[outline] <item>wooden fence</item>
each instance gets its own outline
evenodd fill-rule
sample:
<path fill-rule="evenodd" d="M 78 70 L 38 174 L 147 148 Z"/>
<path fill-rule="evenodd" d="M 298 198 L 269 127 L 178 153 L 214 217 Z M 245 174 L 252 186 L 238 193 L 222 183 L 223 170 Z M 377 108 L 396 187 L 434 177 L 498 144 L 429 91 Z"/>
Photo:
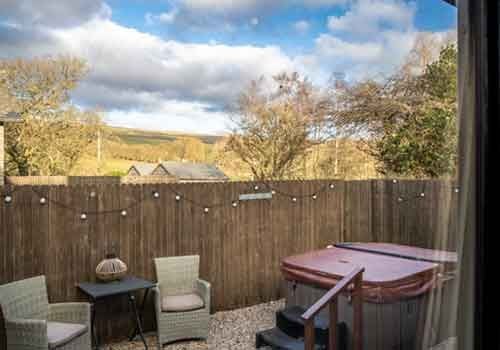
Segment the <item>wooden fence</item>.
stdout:
<path fill-rule="evenodd" d="M 75 286 L 79 282 L 94 279 L 95 266 L 112 248 L 127 263 L 131 274 L 154 280 L 153 257 L 201 254 L 201 277 L 211 282 L 213 311 L 237 308 L 281 298 L 279 263 L 283 257 L 323 247 L 333 242 L 346 241 L 383 241 L 430 247 L 439 240 L 450 249 L 454 243 L 454 217 L 457 194 L 453 183 L 445 181 L 397 181 L 369 180 L 364 181 L 295 181 L 259 183 L 249 182 L 174 184 L 47 186 L 33 186 L 3 187 L 4 194 L 12 197 L 10 202 L 0 201 L 0 284 L 41 274 L 46 274 L 51 302 L 84 299 Z M 128 309 L 126 300 L 108 305 L 107 319 L 99 323 L 99 330 L 106 338 L 123 336 L 131 325 L 130 317 L 123 315 Z M 231 204 L 241 194 L 269 192 L 271 187 L 277 191 L 271 200 L 240 201 L 236 207 Z M 150 302 L 145 323 L 150 330 L 154 325 Z M 112 213 L 93 215 L 91 212 L 117 210 Z M 88 213 L 85 221 L 81 219 L 81 213 Z M 47 200 L 44 205 L 39 201 L 42 197 Z M 125 217 L 120 211 L 127 207 Z M 449 240 L 440 240 L 448 234 Z M 207 212 L 203 209 L 215 205 Z M 176 201 L 176 193 L 182 198 Z"/>

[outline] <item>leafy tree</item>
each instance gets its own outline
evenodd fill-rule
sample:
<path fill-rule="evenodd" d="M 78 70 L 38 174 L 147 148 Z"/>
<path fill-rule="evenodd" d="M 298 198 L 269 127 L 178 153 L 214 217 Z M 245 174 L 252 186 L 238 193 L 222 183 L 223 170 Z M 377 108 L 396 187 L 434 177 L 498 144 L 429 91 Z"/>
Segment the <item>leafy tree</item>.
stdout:
<path fill-rule="evenodd" d="M 421 75 L 407 74 L 403 71 L 396 73 L 385 82 L 364 81 L 347 88 L 341 98 L 343 109 L 336 112 L 336 122 L 345 129 L 365 139 L 365 148 L 380 162 L 379 171 L 384 174 L 394 174 L 419 177 L 436 177 L 453 174 L 455 168 L 456 142 L 456 121 L 457 103 L 456 99 L 457 87 L 457 53 L 455 45 L 448 45 L 441 50 L 439 58 L 425 67 Z"/>
<path fill-rule="evenodd" d="M 0 84 L 0 90 L 5 92 L 9 99 L 9 107 L 21 114 L 22 123 L 10 124 L 6 127 L 6 142 L 7 170 L 8 174 L 27 175 L 63 175 L 69 172 L 89 144 L 94 141 L 97 129 L 101 127 L 100 118 L 96 112 L 82 112 L 70 106 L 69 101 L 69 92 L 74 89 L 87 70 L 85 63 L 79 59 L 61 56 L 54 58 L 37 58 L 29 60 L 20 59 L 0 61 L 0 72 L 4 72 Z M 6 103 L 1 100 L 1 109 L 5 109 Z"/>
<path fill-rule="evenodd" d="M 276 179 L 297 177 L 297 170 L 301 167 L 300 163 L 315 144 L 320 143 L 324 134 L 322 130 L 325 126 L 323 122 L 329 103 L 329 99 L 314 88 L 307 79 L 302 79 L 298 73 L 276 75 L 270 85 L 264 78 L 254 82 L 240 96 L 233 120 L 236 126 L 227 143 L 227 150 L 235 153 L 250 169 L 255 179 Z"/>

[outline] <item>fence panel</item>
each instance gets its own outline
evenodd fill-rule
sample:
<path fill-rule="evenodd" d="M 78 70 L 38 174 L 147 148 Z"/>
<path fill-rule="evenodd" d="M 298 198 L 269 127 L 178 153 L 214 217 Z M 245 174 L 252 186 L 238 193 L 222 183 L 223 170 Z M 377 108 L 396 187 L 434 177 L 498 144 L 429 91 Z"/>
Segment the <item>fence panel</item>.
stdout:
<path fill-rule="evenodd" d="M 237 308 L 276 299 L 281 296 L 280 262 L 283 257 L 320 248 L 337 241 L 382 241 L 433 247 L 446 231 L 455 232 L 456 191 L 449 181 L 394 181 L 378 180 L 356 181 L 324 181 L 243 182 L 172 184 L 118 184 L 87 181 L 84 185 L 10 186 L 3 187 L 4 194 L 13 197 L 11 202 L 0 201 L 0 284 L 41 274 L 46 274 L 51 302 L 85 299 L 74 286 L 80 281 L 94 280 L 94 266 L 110 252 L 115 252 L 128 264 L 130 273 L 149 279 L 155 279 L 153 258 L 163 256 L 201 254 L 201 277 L 213 283 L 213 311 Z M 101 335 L 108 339 L 123 336 L 130 327 L 127 301 L 106 304 L 107 318 L 98 324 Z M 238 201 L 239 195 L 272 191 L 276 192 L 271 199 Z M 150 329 L 154 326 L 151 300 L 147 307 L 146 328 Z M 451 249 L 455 240 L 453 234 L 449 240 L 439 242 Z"/>

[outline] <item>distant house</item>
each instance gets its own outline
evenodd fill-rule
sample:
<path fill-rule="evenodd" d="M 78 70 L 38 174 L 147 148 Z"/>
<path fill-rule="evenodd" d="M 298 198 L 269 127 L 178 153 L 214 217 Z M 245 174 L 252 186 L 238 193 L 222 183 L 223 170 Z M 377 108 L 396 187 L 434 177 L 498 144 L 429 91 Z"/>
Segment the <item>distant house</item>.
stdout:
<path fill-rule="evenodd" d="M 195 163 L 183 162 L 167 161 L 159 164 L 153 171 L 152 175 L 159 176 L 166 176 L 173 177 L 178 182 L 219 182 L 228 181 L 229 179 L 225 174 L 214 165 L 203 163 Z"/>
<path fill-rule="evenodd" d="M 149 163 L 137 163 L 132 165 L 129 169 L 127 173 L 128 176 L 145 176 L 152 175 L 157 166 L 157 164 Z"/>

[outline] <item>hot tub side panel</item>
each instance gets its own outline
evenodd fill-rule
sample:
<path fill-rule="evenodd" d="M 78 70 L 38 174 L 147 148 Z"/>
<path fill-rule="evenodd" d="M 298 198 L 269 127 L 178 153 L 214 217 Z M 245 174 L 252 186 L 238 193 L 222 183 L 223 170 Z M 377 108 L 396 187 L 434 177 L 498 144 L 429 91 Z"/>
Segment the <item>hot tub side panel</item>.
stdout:
<path fill-rule="evenodd" d="M 424 297 L 418 297 L 412 299 L 384 304 L 378 304 L 365 301 L 363 305 L 363 342 L 365 350 L 414 350 L 418 348 L 420 342 L 417 338 L 419 325 L 419 321 L 424 315 L 420 314 L 425 308 L 421 305 L 424 301 Z M 328 291 L 327 290 L 302 284 L 296 284 L 287 280 L 285 283 L 286 297 L 286 306 L 298 305 L 307 308 L 315 302 Z M 348 350 L 352 347 L 353 313 L 352 304 L 346 295 L 339 296 L 338 312 L 339 310 L 338 318 L 339 322 L 345 322 L 348 330 L 347 345 Z M 328 308 L 326 308 L 320 313 L 320 317 L 328 317 Z"/>

